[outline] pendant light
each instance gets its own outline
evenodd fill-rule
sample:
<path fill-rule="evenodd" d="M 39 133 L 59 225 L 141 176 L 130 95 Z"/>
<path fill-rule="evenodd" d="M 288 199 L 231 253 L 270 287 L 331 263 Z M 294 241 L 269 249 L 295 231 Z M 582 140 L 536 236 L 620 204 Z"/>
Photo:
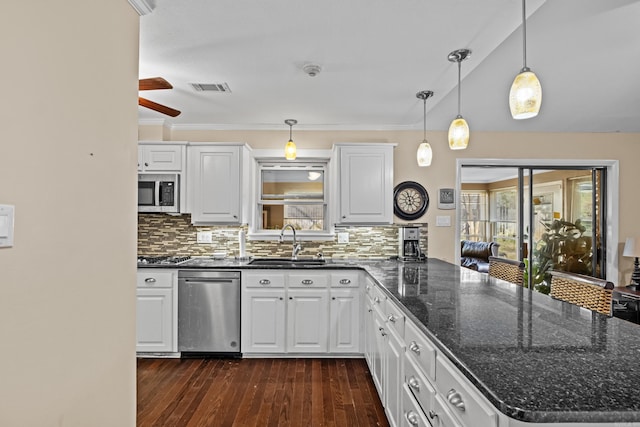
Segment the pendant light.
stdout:
<path fill-rule="evenodd" d="M 469 141 L 469 127 L 465 119 L 461 116 L 460 111 L 461 97 L 460 93 L 461 89 L 461 62 L 469 57 L 472 51 L 468 49 L 461 49 L 451 52 L 448 56 L 449 61 L 458 63 L 458 115 L 451 123 L 448 134 L 449 148 L 455 150 L 466 149 Z"/>
<path fill-rule="evenodd" d="M 295 144 L 292 139 L 292 126 L 297 124 L 297 120 L 293 119 L 288 119 L 284 121 L 290 128 L 290 136 L 288 141 L 285 147 L 285 158 L 288 160 L 295 160 L 297 155 L 297 149 Z"/>
<path fill-rule="evenodd" d="M 432 157 L 432 149 L 426 138 L 426 100 L 430 97 L 434 95 L 434 91 L 427 90 L 425 91 L 421 91 L 416 94 L 416 97 L 423 100 L 424 108 L 423 135 L 423 141 L 419 144 L 417 152 L 417 162 L 419 167 L 426 167 L 431 165 Z"/>
<path fill-rule="evenodd" d="M 542 102 L 542 92 L 541 85 L 536 75 L 527 67 L 526 60 L 526 23 L 525 0 L 522 0 L 522 8 L 523 50 L 523 67 L 521 71 L 515 78 L 511 87 L 509 97 L 509 103 L 511 114 L 514 119 L 527 119 L 537 116 Z"/>

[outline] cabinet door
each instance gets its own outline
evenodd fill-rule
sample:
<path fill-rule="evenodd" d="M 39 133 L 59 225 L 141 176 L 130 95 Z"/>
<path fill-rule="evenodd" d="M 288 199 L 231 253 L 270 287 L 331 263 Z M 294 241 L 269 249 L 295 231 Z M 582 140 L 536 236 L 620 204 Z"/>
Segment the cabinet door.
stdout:
<path fill-rule="evenodd" d="M 182 146 L 168 145 L 159 145 L 141 145 L 142 150 L 139 149 L 138 154 L 138 170 L 151 171 L 173 171 L 180 172 L 182 169 Z"/>
<path fill-rule="evenodd" d="M 360 147 L 340 147 L 340 168 L 339 199 L 340 205 L 338 222 L 348 224 L 391 224 L 393 220 L 393 146 L 366 146 Z"/>
<path fill-rule="evenodd" d="M 283 353 L 285 349 L 285 308 L 284 289 L 246 289 L 242 297 L 242 319 L 241 323 L 242 337 L 241 351 L 248 353 Z"/>
<path fill-rule="evenodd" d="M 328 318 L 328 291 L 325 289 L 290 289 L 288 292 L 287 311 L 287 351 L 301 353 L 323 353 L 328 351 L 328 336 L 327 332 Z"/>
<path fill-rule="evenodd" d="M 376 308 L 373 308 L 372 315 L 372 331 L 373 339 L 371 345 L 371 357 L 373 366 L 371 370 L 372 377 L 384 406 L 386 406 L 385 391 L 385 361 L 386 353 L 385 349 L 386 343 L 386 335 L 387 333 L 384 327 L 384 322 L 382 317 L 378 312 Z"/>
<path fill-rule="evenodd" d="M 331 289 L 329 335 L 330 333 L 330 352 L 357 353 L 360 351 L 360 336 L 359 332 L 360 328 L 359 320 L 360 308 L 360 293 L 358 289 Z"/>
<path fill-rule="evenodd" d="M 173 301 L 171 288 L 155 288 L 143 289 L 137 288 L 136 321 L 136 351 L 141 352 L 169 352 L 176 351 L 173 340 Z"/>
<path fill-rule="evenodd" d="M 404 347 L 401 340 L 393 330 L 387 329 L 385 352 L 385 361 L 386 365 L 385 370 L 385 378 L 384 382 L 386 403 L 385 408 L 391 426 L 395 426 L 399 424 L 401 408 L 401 388 L 404 379 L 403 360 Z"/>
<path fill-rule="evenodd" d="M 241 223 L 240 215 L 241 209 L 240 153 L 241 147 L 237 146 L 195 146 L 188 148 L 188 170 L 189 178 L 187 183 L 188 203 L 191 210 L 193 223 Z"/>

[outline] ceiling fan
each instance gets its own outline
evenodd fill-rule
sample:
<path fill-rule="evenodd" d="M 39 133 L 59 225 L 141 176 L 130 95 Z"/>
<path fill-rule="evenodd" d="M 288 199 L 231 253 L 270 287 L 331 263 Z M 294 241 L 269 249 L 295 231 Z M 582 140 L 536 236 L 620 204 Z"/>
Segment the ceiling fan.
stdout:
<path fill-rule="evenodd" d="M 139 79 L 139 91 L 163 89 L 171 89 L 174 87 L 162 77 L 155 77 L 153 78 Z M 172 117 L 178 116 L 181 112 L 172 108 L 162 105 L 141 97 L 139 97 L 139 105 Z"/>

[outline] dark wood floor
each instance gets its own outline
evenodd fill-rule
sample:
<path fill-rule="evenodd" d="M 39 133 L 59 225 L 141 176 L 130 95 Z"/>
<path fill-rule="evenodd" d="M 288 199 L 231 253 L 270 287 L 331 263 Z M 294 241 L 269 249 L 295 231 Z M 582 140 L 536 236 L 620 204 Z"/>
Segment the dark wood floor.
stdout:
<path fill-rule="evenodd" d="M 275 426 L 279 427 L 320 426 L 348 427 L 357 426 L 389 426 L 364 359 L 137 359 L 137 426 L 222 426 Z"/>

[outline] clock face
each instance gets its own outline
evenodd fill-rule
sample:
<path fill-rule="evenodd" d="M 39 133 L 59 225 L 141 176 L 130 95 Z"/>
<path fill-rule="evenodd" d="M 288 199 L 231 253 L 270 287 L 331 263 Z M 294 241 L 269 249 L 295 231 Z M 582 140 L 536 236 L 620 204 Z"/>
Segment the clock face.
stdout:
<path fill-rule="evenodd" d="M 414 220 L 423 216 L 427 209 L 429 204 L 429 197 L 425 189 L 418 182 L 406 181 L 397 185 L 394 191 L 394 214 L 400 218 L 406 220 Z"/>

